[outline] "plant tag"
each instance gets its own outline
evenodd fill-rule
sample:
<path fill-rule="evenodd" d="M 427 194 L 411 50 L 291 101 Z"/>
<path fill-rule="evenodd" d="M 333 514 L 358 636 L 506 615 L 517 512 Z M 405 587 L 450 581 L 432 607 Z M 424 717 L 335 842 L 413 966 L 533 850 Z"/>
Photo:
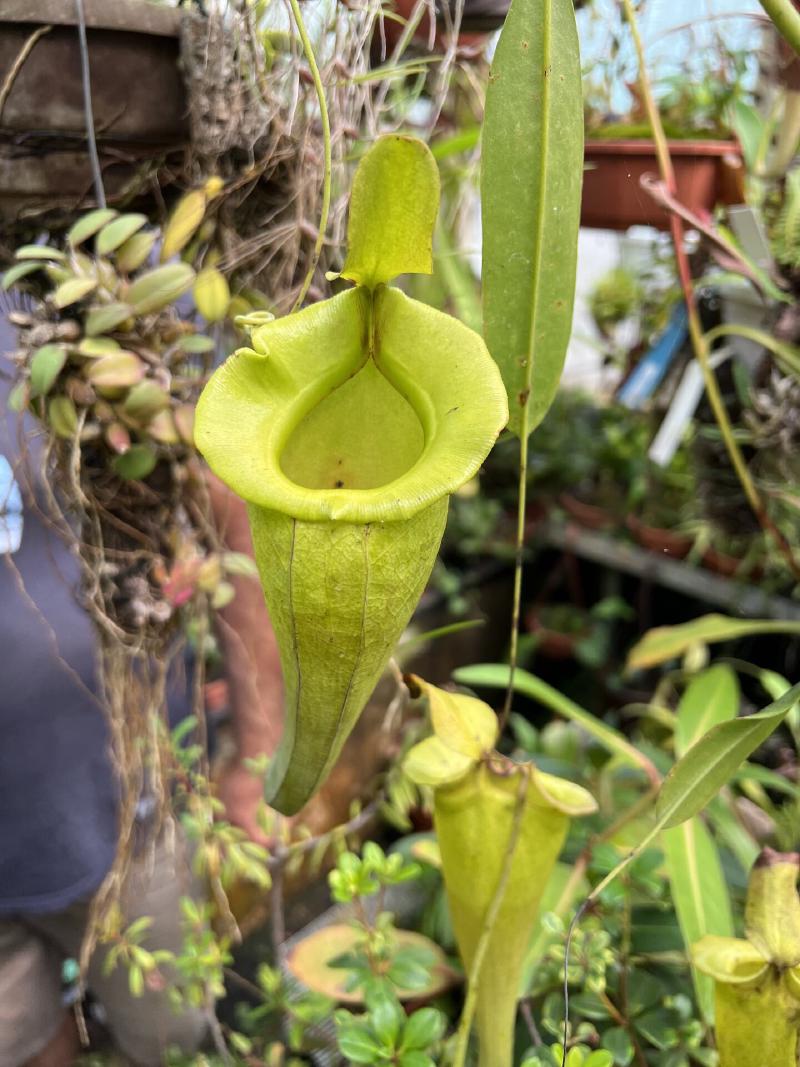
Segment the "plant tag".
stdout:
<path fill-rule="evenodd" d="M 682 301 L 674 309 L 668 324 L 652 347 L 640 361 L 618 392 L 618 400 L 629 409 L 638 410 L 642 408 L 658 387 L 666 374 L 669 367 L 686 340 L 688 329 L 688 319 L 685 305 Z"/>
<path fill-rule="evenodd" d="M 695 412 L 704 390 L 704 385 L 702 372 L 696 359 L 692 359 L 687 365 L 666 415 L 649 449 L 648 458 L 659 466 L 666 467 L 671 461 Z M 713 368 L 718 366 L 730 355 L 730 350 L 726 348 L 712 354 L 710 361 Z"/>
<path fill-rule="evenodd" d="M 775 265 L 761 215 L 748 205 L 736 205 L 728 208 L 728 218 L 733 231 L 747 257 L 764 270 L 769 270 Z"/>

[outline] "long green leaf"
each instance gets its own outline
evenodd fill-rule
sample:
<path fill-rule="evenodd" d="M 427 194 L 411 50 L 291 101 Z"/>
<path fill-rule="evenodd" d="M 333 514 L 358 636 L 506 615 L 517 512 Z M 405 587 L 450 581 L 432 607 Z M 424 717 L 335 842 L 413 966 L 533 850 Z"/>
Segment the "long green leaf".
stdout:
<path fill-rule="evenodd" d="M 736 772 L 741 764 L 777 727 L 800 696 L 800 682 L 760 713 L 749 717 L 720 723 L 690 748 L 675 765 L 662 783 L 656 803 L 656 818 L 647 834 L 592 890 L 586 901 L 597 900 L 600 895 L 639 854 L 665 830 L 675 827 L 698 814 Z"/>
<path fill-rule="evenodd" d="M 732 116 L 733 126 L 740 143 L 747 167 L 751 173 L 755 172 L 759 159 L 759 151 L 763 136 L 764 128 L 768 120 L 754 107 L 743 100 L 735 100 L 732 109 Z"/>
<path fill-rule="evenodd" d="M 662 784 L 657 801 L 657 816 L 659 825 L 666 827 L 676 826 L 700 812 L 722 787 L 736 772 L 742 763 L 780 724 L 800 695 L 800 682 L 758 714 L 718 724 L 688 750 L 672 769 Z"/>
<path fill-rule="evenodd" d="M 513 0 L 499 41 L 489 77 L 483 134 L 481 183 L 483 240 L 484 328 L 488 348 L 501 369 L 509 397 L 510 429 L 524 439 L 538 425 L 552 402 L 562 372 L 572 321 L 583 165 L 583 119 L 579 46 L 572 0 Z"/>
<path fill-rule="evenodd" d="M 654 769 L 649 759 L 627 740 L 624 735 L 572 701 L 541 679 L 526 671 L 518 668 L 514 673 L 514 689 L 523 695 L 536 700 L 565 718 L 579 725 L 602 746 L 628 763 L 645 770 L 649 777 L 653 775 Z M 503 664 L 481 664 L 462 667 L 453 672 L 453 679 L 463 685 L 493 688 L 505 688 L 509 685 L 510 667 Z"/>
<path fill-rule="evenodd" d="M 754 327 L 741 324 L 722 324 L 706 332 L 705 337 L 706 343 L 710 345 L 719 338 L 726 336 L 739 336 L 763 347 L 772 353 L 779 362 L 795 375 L 800 377 L 800 350 L 796 346 L 777 338 L 765 331 Z"/>
<path fill-rule="evenodd" d="M 675 733 L 675 750 L 677 758 L 683 756 L 688 749 L 714 726 L 721 722 L 735 718 L 738 712 L 740 696 L 738 680 L 732 668 L 724 664 L 716 664 L 692 678 L 684 693 L 678 706 Z"/>
<path fill-rule="evenodd" d="M 757 844 L 740 822 L 732 810 L 724 791 L 720 796 L 714 798 L 709 804 L 706 813 L 716 837 L 736 859 L 741 869 L 743 878 L 750 870 L 757 857 L 760 850 Z"/>
<path fill-rule="evenodd" d="M 800 634 L 800 621 L 789 620 L 738 619 L 718 614 L 709 614 L 687 623 L 669 627 L 660 627 L 650 630 L 628 653 L 627 670 L 650 668 L 682 655 L 692 646 L 698 644 L 709 644 L 763 633 L 779 633 Z"/>
<path fill-rule="evenodd" d="M 733 937 L 734 931 L 730 898 L 715 843 L 702 821 L 696 817 L 663 832 L 661 840 L 672 890 L 672 898 L 687 951 L 706 934 Z M 714 1010 L 714 984 L 711 978 L 693 969 L 693 978 L 702 1015 L 709 1024 L 713 1022 Z"/>

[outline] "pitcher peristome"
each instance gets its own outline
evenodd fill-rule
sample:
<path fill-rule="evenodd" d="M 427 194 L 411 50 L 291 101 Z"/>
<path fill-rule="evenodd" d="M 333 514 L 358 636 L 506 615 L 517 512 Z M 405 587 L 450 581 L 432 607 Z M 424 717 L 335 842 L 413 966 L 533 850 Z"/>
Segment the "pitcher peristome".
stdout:
<path fill-rule="evenodd" d="M 715 979 L 715 1029 L 721 1067 L 754 1067 L 757 1063 L 776 1067 L 797 1067 L 800 1023 L 800 901 L 797 890 L 800 855 L 779 853 L 767 848 L 762 851 L 751 873 L 748 889 L 746 911 L 747 940 L 707 935 L 692 947 L 693 964 L 700 970 Z"/>
<path fill-rule="evenodd" d="M 479 1067 L 512 1067 L 515 1016 L 524 962 L 544 891 L 566 837 L 570 818 L 595 811 L 596 800 L 582 787 L 538 770 L 532 763 L 518 764 L 492 750 L 497 738 L 497 719 L 489 707 L 472 697 L 445 692 L 414 677 L 410 682 L 428 697 L 434 735 L 411 749 L 404 762 L 407 773 L 417 782 L 434 788 L 434 819 L 448 901 L 459 952 L 468 975 L 506 864 L 515 820 L 519 818 L 519 835 L 511 857 L 507 880 L 479 976 L 476 1015 L 479 1044 Z"/>

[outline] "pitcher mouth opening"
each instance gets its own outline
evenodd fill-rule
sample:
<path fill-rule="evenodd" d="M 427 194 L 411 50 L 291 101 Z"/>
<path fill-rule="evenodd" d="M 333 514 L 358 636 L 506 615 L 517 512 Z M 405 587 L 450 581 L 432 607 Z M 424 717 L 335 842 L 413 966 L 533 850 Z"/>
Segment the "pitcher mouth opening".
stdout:
<path fill-rule="evenodd" d="M 280 468 L 284 476 L 300 487 L 312 490 L 357 491 L 383 488 L 406 474 L 419 460 L 424 452 L 426 435 L 422 422 L 414 408 L 370 358 L 351 376 L 328 392 L 299 422 L 289 435 L 280 457 Z"/>
<path fill-rule="evenodd" d="M 197 445 L 216 473 L 253 507 L 279 511 L 301 521 L 363 523 L 405 521 L 447 496 L 475 474 L 508 417 L 505 386 L 480 337 L 443 313 L 412 300 L 389 286 L 371 294 L 358 287 L 257 329 L 253 349 L 242 349 L 213 374 L 198 404 L 196 435 Z M 375 312 L 373 337 L 364 338 L 369 314 Z"/>

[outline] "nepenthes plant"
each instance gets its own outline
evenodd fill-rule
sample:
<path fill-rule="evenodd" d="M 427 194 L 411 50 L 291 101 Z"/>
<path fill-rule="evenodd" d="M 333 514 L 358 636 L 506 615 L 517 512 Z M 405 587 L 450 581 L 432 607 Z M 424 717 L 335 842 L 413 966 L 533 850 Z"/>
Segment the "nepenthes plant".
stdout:
<path fill-rule="evenodd" d="M 443 533 L 450 494 L 475 474 L 508 419 L 505 388 L 481 337 L 451 317 L 406 297 L 387 282 L 401 273 L 432 271 L 431 243 L 439 196 L 439 173 L 427 147 L 416 139 L 392 135 L 380 139 L 363 158 L 354 180 L 348 231 L 349 250 L 341 275 L 355 286 L 300 312 L 253 329 L 252 348 L 240 349 L 212 376 L 197 407 L 196 442 L 214 472 L 247 502 L 257 563 L 280 649 L 286 694 L 284 735 L 268 774 L 267 800 L 286 815 L 298 811 L 323 783 L 382 672 L 427 583 Z"/>

